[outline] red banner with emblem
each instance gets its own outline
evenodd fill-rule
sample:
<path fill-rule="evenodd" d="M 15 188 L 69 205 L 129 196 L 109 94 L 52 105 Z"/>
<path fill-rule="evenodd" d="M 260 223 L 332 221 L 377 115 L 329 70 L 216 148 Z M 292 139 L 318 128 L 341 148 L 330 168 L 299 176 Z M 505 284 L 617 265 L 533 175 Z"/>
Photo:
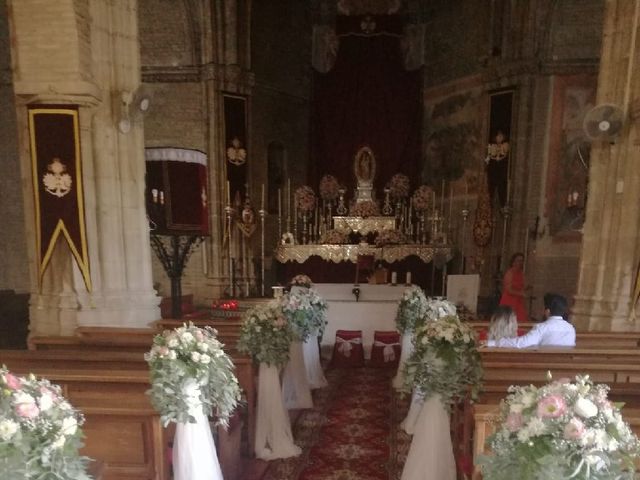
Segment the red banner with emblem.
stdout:
<path fill-rule="evenodd" d="M 42 285 L 42 277 L 48 266 L 58 239 L 62 237 L 67 243 L 83 277 L 87 290 L 91 291 L 91 284 L 85 222 L 80 146 L 78 109 L 74 106 L 48 106 L 31 106 L 28 110 L 32 174 L 35 202 L 39 283 Z"/>

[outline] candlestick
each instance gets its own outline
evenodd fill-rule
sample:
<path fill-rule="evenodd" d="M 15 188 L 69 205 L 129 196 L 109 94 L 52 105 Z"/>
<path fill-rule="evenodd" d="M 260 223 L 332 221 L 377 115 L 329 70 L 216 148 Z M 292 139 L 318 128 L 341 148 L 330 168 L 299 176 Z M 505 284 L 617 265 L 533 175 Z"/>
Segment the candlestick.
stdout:
<path fill-rule="evenodd" d="M 448 223 L 448 227 L 447 229 L 450 234 L 451 230 L 451 221 L 452 215 L 453 195 L 453 186 L 450 181 L 449 191 L 450 195 L 449 196 L 449 204 Z"/>
<path fill-rule="evenodd" d="M 436 210 L 436 198 L 435 189 L 432 190 L 432 192 L 433 210 L 434 214 Z"/>
<path fill-rule="evenodd" d="M 287 214 L 286 227 L 287 233 L 290 232 L 290 227 L 291 211 L 290 207 L 291 193 L 291 186 L 290 179 L 287 179 L 287 190 L 286 194 L 287 200 Z"/>
<path fill-rule="evenodd" d="M 314 226 L 314 230 L 312 236 L 312 238 L 318 239 L 317 238 L 319 235 L 319 205 L 316 205 L 315 212 Z"/>
<path fill-rule="evenodd" d="M 298 243 L 297 232 L 298 219 L 297 212 L 297 203 L 294 198 L 293 222 L 293 230 L 295 243 Z"/>
<path fill-rule="evenodd" d="M 468 180 L 466 180 L 465 183 L 465 209 L 469 210 L 468 209 L 469 203 L 469 197 L 468 199 L 469 191 L 469 187 Z"/>
<path fill-rule="evenodd" d="M 261 294 L 263 298 L 265 295 L 265 218 L 267 213 L 263 208 L 258 212 L 260 217 L 261 223 Z"/>

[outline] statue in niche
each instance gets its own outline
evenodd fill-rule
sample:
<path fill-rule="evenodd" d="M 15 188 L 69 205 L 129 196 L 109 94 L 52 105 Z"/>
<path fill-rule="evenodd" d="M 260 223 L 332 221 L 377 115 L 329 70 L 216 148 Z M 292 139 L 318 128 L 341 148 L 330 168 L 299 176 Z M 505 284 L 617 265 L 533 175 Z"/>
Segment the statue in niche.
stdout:
<path fill-rule="evenodd" d="M 365 146 L 358 150 L 355 156 L 354 163 L 354 171 L 357 181 L 357 190 L 356 201 L 359 202 L 367 200 L 372 201 L 373 197 L 372 191 L 373 189 L 373 181 L 375 177 L 376 167 L 375 157 L 372 151 L 369 147 Z"/>

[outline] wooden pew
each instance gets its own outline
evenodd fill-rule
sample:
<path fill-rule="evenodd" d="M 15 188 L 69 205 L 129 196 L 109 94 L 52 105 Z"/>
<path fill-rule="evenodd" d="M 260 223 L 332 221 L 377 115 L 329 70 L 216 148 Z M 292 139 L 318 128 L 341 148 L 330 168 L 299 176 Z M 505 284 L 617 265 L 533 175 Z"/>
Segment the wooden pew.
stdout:
<path fill-rule="evenodd" d="M 161 330 L 155 328 L 143 329 L 87 327 L 77 329 L 76 337 L 35 337 L 30 340 L 30 346 L 36 349 L 30 357 L 31 364 L 36 366 L 45 365 L 52 361 L 62 368 L 77 366 L 74 351 L 83 358 L 82 366 L 77 368 L 105 367 L 142 369 L 149 372 L 143 354 L 149 350 L 154 336 Z M 230 355 L 235 366 L 235 372 L 245 396 L 247 416 L 246 423 L 249 441 L 249 451 L 253 452 L 255 433 L 256 392 L 252 359 L 234 349 L 240 332 L 238 327 L 234 337 L 232 331 L 226 336 L 218 335 L 219 339 L 226 344 L 225 351 Z M 183 322 L 172 320 L 165 327 L 170 329 L 181 326 Z M 220 436 L 225 438 L 231 433 L 220 431 Z M 5 352 L 4 357 L 11 357 L 11 353 Z M 94 354 L 101 351 L 100 355 L 86 355 L 90 352 Z M 19 353 L 17 358 L 22 358 Z"/>
<path fill-rule="evenodd" d="M 152 406 L 145 392 L 149 387 L 148 371 L 105 368 L 76 368 L 69 366 L 62 368 L 56 365 L 54 360 L 49 360 L 48 365 L 38 361 L 32 363 L 26 358 L 21 360 L 15 355 L 6 355 L 0 350 L 0 363 L 4 363 L 12 371 L 18 374 L 33 373 L 61 386 L 65 397 L 85 415 L 86 422 L 83 428 L 85 435 L 85 445 L 81 453 L 104 463 L 103 480 L 168 480 L 169 476 L 165 453 L 165 441 L 159 415 Z M 83 360 L 75 353 L 76 363 L 81 364 Z M 23 351 L 28 355 L 35 353 Z"/>

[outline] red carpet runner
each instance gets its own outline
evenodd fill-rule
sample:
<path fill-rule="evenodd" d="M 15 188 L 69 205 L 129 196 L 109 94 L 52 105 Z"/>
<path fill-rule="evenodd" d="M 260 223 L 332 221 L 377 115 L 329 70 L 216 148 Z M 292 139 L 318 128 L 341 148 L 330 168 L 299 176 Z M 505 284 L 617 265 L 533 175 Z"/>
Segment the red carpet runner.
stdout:
<path fill-rule="evenodd" d="M 301 457 L 273 462 L 262 480 L 395 480 L 399 477 L 410 439 L 397 431 L 397 425 L 406 411 L 404 403 L 400 409 L 389 381 L 395 372 L 389 369 L 357 368 L 326 371 L 330 386 L 314 393 L 314 409 L 305 411 L 299 417 L 294 429 L 296 443 L 304 449 Z"/>

